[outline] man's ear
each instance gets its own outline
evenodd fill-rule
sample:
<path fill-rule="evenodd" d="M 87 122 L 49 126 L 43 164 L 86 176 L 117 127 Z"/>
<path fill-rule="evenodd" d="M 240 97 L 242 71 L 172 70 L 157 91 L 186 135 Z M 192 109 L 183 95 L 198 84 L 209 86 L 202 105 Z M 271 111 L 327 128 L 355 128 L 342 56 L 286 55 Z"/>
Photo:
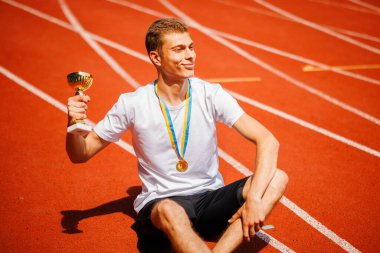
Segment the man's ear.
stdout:
<path fill-rule="evenodd" d="M 157 66 L 161 66 L 161 58 L 158 52 L 156 51 L 150 51 L 149 53 L 149 57 L 153 64 Z"/>

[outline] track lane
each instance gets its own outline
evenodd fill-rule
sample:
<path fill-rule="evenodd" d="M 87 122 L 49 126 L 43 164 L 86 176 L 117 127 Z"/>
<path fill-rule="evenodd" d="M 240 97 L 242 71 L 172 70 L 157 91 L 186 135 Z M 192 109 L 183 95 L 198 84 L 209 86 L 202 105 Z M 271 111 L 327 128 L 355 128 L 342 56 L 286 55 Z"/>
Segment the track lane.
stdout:
<path fill-rule="evenodd" d="M 373 54 L 346 43 L 330 36 L 293 22 L 289 22 L 276 18 L 260 15 L 253 14 L 240 9 L 223 6 L 220 4 L 209 2 L 202 3 L 205 7 L 204 10 L 213 9 L 217 14 L 217 18 L 211 19 L 206 11 L 197 11 L 192 7 L 201 3 L 194 0 L 193 5 L 188 5 L 175 0 L 172 3 L 204 25 L 235 34 L 287 51 L 305 56 L 323 62 L 332 64 L 343 58 L 355 62 L 360 61 L 364 55 L 373 55 Z M 334 52 L 327 55 L 311 54 L 314 52 Z M 325 41 L 330 43 L 314 43 L 317 41 Z M 260 7 L 253 2 L 251 6 Z M 308 36 L 298 36 L 301 34 L 308 34 Z M 271 29 L 266 28 L 271 26 Z"/>
<path fill-rule="evenodd" d="M 92 208 L 88 208 L 88 205 L 83 207 L 82 203 L 73 202 L 77 204 L 75 205 L 82 207 L 78 209 L 80 209 L 84 212 L 86 216 L 95 216 L 113 213 L 122 211 L 127 212 L 126 214 L 133 217 L 133 212 L 124 209 L 119 205 L 123 203 L 128 204 L 125 202 L 129 202 L 128 206 L 131 206 L 131 200 L 128 196 L 129 201 L 123 198 L 121 202 L 118 200 L 113 201 L 104 205 Z M 108 189 L 109 187 L 107 182 L 102 182 L 103 176 L 98 178 L 97 174 L 93 175 L 89 167 L 89 171 L 85 170 L 81 175 L 87 177 L 80 181 L 85 185 L 90 184 L 90 188 L 92 184 L 98 188 L 100 184 L 103 188 L 103 186 Z M 97 218 L 95 219 L 100 219 L 100 224 L 95 224 L 89 220 L 86 219 L 80 222 L 79 229 L 89 230 L 92 232 L 97 232 L 101 233 L 99 230 L 103 224 L 105 218 Z M 318 245 L 323 248 L 334 248 L 333 242 L 326 241 L 325 238 L 314 230 L 308 232 L 308 239 L 313 238 L 313 241 L 318 240 L 322 240 Z M 307 230 L 311 230 L 309 228 L 302 220 L 296 220 L 288 218 L 285 215 L 284 220 L 292 220 L 292 225 L 299 229 L 303 226 Z M 238 252 L 250 252 L 250 247 L 258 247 L 258 245 L 266 246 L 254 240 L 255 244 L 249 244 L 242 247 Z M 223 168 L 222 171 L 223 175 L 227 174 L 226 179 L 226 184 L 236 180 L 242 176 L 238 175 L 230 181 L 231 172 L 235 172 L 230 170 L 229 169 L 228 173 L 223 173 Z M 277 235 L 281 235 L 282 230 L 282 235 L 286 235 L 285 239 L 294 241 L 296 239 L 290 239 L 293 237 L 289 237 L 287 230 L 277 229 L 280 233 Z M 88 187 L 84 188 L 81 185 L 77 193 L 81 194 L 83 193 L 88 194 Z M 81 248 L 85 244 L 89 242 L 86 239 L 75 248 Z M 103 193 L 100 195 L 108 197 L 108 191 Z M 226 167 L 222 160 L 221 167 L 224 168 Z M 111 156 L 111 161 L 118 163 L 119 160 L 115 161 Z M 282 228 L 281 224 L 276 223 L 276 227 L 278 224 L 278 228 Z M 73 203 L 69 200 L 67 204 L 72 205 Z M 299 249 L 302 250 L 302 245 L 298 245 Z M 298 236 L 296 238 L 299 240 L 304 240 Z M 82 167 L 82 165 L 73 165 L 77 167 Z M 287 229 L 292 229 L 292 227 L 287 226 L 286 225 Z M 271 248 L 269 248 L 267 252 L 272 252 Z M 130 188 L 126 191 L 130 193 L 131 189 Z M 287 215 L 293 215 L 288 211 Z M 274 213 L 271 217 L 277 217 Z M 116 223 L 113 219 L 110 223 Z M 109 173 L 107 170 L 105 173 Z M 115 150 L 111 152 L 116 152 Z M 102 239 L 107 239 L 106 237 Z M 93 236 L 92 234 L 89 236 Z M 270 220 L 267 221 L 270 222 Z"/>
<path fill-rule="evenodd" d="M 0 129 L 13 134 L 6 135 L 1 145 L 1 151 L 12 149 L 16 152 L 7 152 L 7 156 L 2 156 L 1 163 L 7 170 L 1 170 L 1 177 L 8 179 L 1 182 L 3 208 L 0 216 L 6 229 L 1 229 L 1 252 L 67 252 L 73 249 L 82 249 L 86 252 L 98 252 L 100 247 L 104 249 L 128 249 L 136 246 L 135 233 L 130 228 L 132 220 L 121 214 L 108 215 L 101 218 L 93 218 L 81 223 L 79 227 L 88 232 L 74 237 L 63 233 L 60 223 L 61 217 L 60 211 L 70 209 L 83 209 L 124 197 L 125 186 L 134 186 L 138 180 L 136 170 L 131 171 L 128 177 L 120 177 L 120 174 L 125 173 L 127 168 L 121 167 L 119 163 L 134 164 L 135 158 L 127 154 L 118 152 L 117 146 L 112 146 L 86 165 L 72 165 L 65 154 L 64 141 L 65 129 L 66 115 L 12 82 L 1 75 L 2 107 L 6 106 L 7 110 L 0 110 L 2 118 L 12 118 L 11 124 L 2 124 Z"/>

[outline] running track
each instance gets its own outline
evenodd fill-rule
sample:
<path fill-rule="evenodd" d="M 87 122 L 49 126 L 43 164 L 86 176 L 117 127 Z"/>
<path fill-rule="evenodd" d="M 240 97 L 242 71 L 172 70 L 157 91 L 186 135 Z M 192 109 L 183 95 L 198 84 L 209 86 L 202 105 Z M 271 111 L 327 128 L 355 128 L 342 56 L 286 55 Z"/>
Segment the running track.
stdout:
<path fill-rule="evenodd" d="M 280 251 L 313 252 L 378 252 L 379 203 L 380 133 L 380 69 L 369 67 L 380 64 L 380 3 L 375 0 L 328 1 L 324 0 L 238 0 L 179 1 L 67 0 L 34 1 L 30 0 L 0 0 L 0 58 L 1 130 L 0 159 L 1 168 L 0 252 L 138 252 L 136 235 L 131 227 L 135 216 L 132 206 L 133 199 L 140 191 L 135 158 L 130 148 L 131 136 L 127 133 L 119 145 L 111 145 L 88 163 L 79 165 L 71 164 L 65 153 L 66 118 L 64 105 L 73 92 L 66 86 L 65 75 L 76 70 L 91 72 L 95 78 L 93 87 L 86 93 L 92 97 L 88 117 L 94 122 L 99 122 L 121 93 L 130 91 L 153 80 L 156 74 L 145 55 L 144 42 L 145 30 L 159 16 L 182 17 L 190 26 L 197 53 L 197 77 L 218 79 L 237 98 L 245 111 L 263 123 L 274 133 L 281 143 L 279 166 L 290 175 L 290 183 L 285 196 L 265 223 L 276 227 L 263 232 L 250 244 L 240 248 L 238 252 L 273 252 Z M 223 125 L 218 125 L 221 170 L 227 184 L 254 170 L 255 147 Z M 364 65 L 364 69 L 341 69 L 307 72 L 301 71 L 305 65 L 324 66 L 341 66 Z M 73 216 L 65 220 L 63 229 L 61 211 L 80 210 L 76 217 L 82 218 L 76 228 Z M 224 82 L 221 78 L 238 78 L 239 82 Z M 248 77 L 259 77 L 260 81 L 243 81 Z"/>

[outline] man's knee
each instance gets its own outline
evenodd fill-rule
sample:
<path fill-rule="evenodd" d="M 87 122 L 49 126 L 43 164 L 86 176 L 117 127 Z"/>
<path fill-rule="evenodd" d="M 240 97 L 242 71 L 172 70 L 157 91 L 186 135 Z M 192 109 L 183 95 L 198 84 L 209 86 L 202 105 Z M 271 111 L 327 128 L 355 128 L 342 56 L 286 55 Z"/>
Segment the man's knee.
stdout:
<path fill-rule="evenodd" d="M 174 201 L 168 199 L 164 199 L 156 204 L 153 209 L 151 217 L 154 225 L 160 229 L 164 229 L 170 227 L 174 227 L 184 225 L 191 225 L 184 208 Z"/>
<path fill-rule="evenodd" d="M 271 179 L 270 186 L 272 188 L 274 188 L 282 193 L 284 192 L 287 186 L 289 179 L 287 174 L 282 170 L 277 168 L 275 171 L 275 173 L 272 180 Z M 249 178 L 245 184 L 243 190 L 243 198 L 246 199 L 251 183 L 252 179 L 253 179 L 253 175 L 249 177 Z"/>
<path fill-rule="evenodd" d="M 278 169 L 277 168 L 273 179 L 271 183 L 271 186 L 278 190 L 282 192 L 284 192 L 287 186 L 289 179 L 288 175 L 282 170 Z"/>

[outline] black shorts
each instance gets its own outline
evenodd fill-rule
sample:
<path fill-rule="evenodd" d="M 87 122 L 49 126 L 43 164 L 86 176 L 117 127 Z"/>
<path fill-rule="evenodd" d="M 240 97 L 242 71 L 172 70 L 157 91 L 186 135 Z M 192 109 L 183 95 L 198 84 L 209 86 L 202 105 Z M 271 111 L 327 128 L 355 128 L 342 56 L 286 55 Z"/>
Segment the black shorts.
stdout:
<path fill-rule="evenodd" d="M 219 189 L 188 196 L 177 196 L 155 199 L 147 203 L 138 214 L 136 221 L 136 229 L 139 239 L 160 240 L 166 237 L 162 232 L 153 225 L 150 218 L 152 210 L 155 204 L 164 199 L 169 199 L 177 203 L 184 208 L 195 230 L 205 239 L 214 238 L 222 233 L 227 227 L 228 221 L 232 216 L 242 205 L 244 201 L 242 193 L 247 177 L 225 186 Z"/>

